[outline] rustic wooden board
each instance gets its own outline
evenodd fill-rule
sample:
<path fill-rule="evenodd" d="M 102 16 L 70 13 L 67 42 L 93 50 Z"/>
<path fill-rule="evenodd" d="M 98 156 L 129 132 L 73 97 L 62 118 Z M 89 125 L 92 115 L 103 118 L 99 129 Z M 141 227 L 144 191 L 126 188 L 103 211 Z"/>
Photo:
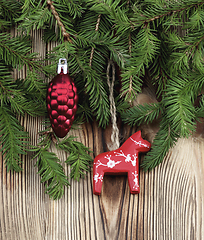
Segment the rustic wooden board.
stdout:
<path fill-rule="evenodd" d="M 20 173 L 7 173 L 3 163 L 3 157 L 1 157 L 0 176 L 0 239 L 6 240 L 15 239 L 39 239 L 56 239 L 63 240 L 96 239 L 100 240 L 107 239 L 115 240 L 120 239 L 178 239 L 202 239 L 204 227 L 203 222 L 204 213 L 203 209 L 204 195 L 203 185 L 204 175 L 204 140 L 191 138 L 180 140 L 161 165 L 154 170 L 146 173 L 140 170 L 140 181 L 141 193 L 137 195 L 130 195 L 127 176 L 105 176 L 101 196 L 95 196 L 92 192 L 92 173 L 88 174 L 86 178 L 78 182 L 71 179 L 71 187 L 65 189 L 65 195 L 61 200 L 55 201 L 50 200 L 44 193 L 44 188 L 37 173 L 37 169 L 34 167 L 35 161 L 31 161 L 31 156 L 24 157 L 24 171 Z M 107 150 L 106 145 L 110 140 L 111 127 L 102 131 L 95 123 L 83 125 L 81 129 L 69 132 L 74 136 L 78 136 L 78 140 L 91 148 L 97 154 Z M 37 132 L 41 129 L 40 121 L 30 117 L 25 117 L 23 123 L 30 133 L 34 144 L 37 140 Z M 53 148 L 52 151 L 56 152 L 61 160 L 65 161 L 66 157 L 64 153 Z M 127 138 L 132 132 L 124 127 L 121 131 L 122 136 Z M 70 169 L 65 165 L 65 172 L 69 175 Z"/>
<path fill-rule="evenodd" d="M 101 196 L 95 196 L 92 192 L 92 172 L 78 182 L 71 179 L 71 186 L 65 189 L 65 194 L 61 200 L 55 201 L 50 200 L 44 193 L 44 188 L 37 173 L 37 169 L 34 167 L 35 161 L 31 161 L 31 155 L 22 158 L 24 171 L 20 173 L 7 173 L 3 163 L 3 156 L 1 156 L 0 173 L 0 239 L 5 240 L 87 240 L 136 240 L 161 240 L 165 239 L 180 240 L 199 240 L 204 238 L 204 191 L 203 187 L 204 181 L 204 140 L 202 135 L 196 138 L 180 139 L 174 149 L 171 150 L 162 164 L 152 171 L 145 173 L 140 170 L 140 184 L 141 192 L 138 196 L 130 194 L 126 176 L 105 176 Z M 97 123 L 82 125 L 80 129 L 70 132 L 71 135 L 77 136 L 78 140 L 94 151 L 95 155 L 108 150 L 106 144 L 110 142 L 111 126 L 105 130 L 98 128 Z M 38 138 L 37 134 L 42 128 L 40 119 L 25 116 L 21 120 L 22 124 L 30 134 L 32 143 L 37 144 Z M 33 32 L 34 50 L 40 52 L 43 57 L 46 51 L 52 49 L 53 45 L 46 45 L 41 42 L 41 32 Z M 136 130 L 120 125 L 121 140 L 123 141 Z M 64 163 L 67 156 L 61 151 L 51 148 Z M 14 72 L 15 77 L 24 77 L 25 71 Z M 65 165 L 65 173 L 69 175 L 70 169 Z M 143 136 L 148 139 L 148 131 L 143 132 Z M 203 131 L 202 127 L 198 128 Z"/>

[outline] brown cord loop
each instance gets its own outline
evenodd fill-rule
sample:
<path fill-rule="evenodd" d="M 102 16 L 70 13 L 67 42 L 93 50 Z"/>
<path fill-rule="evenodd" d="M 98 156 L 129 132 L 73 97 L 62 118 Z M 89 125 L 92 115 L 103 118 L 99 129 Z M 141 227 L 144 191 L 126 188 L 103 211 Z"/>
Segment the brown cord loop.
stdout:
<path fill-rule="evenodd" d="M 110 60 L 108 62 L 106 75 L 107 77 L 107 83 L 109 87 L 110 95 L 109 94 L 110 105 L 110 109 L 112 125 L 111 144 L 108 144 L 108 147 L 110 151 L 113 150 L 118 149 L 120 145 L 119 136 L 119 130 L 117 124 L 116 112 L 116 108 L 114 98 L 114 92 L 115 74 L 115 67 L 114 63 Z M 110 80 L 110 69 L 112 66 L 112 83 Z"/>

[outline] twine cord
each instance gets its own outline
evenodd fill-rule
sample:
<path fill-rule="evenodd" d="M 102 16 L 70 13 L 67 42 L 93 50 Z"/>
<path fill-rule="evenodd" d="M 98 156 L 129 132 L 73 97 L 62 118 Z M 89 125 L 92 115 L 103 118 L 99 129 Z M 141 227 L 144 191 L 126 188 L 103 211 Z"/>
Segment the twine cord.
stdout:
<path fill-rule="evenodd" d="M 111 144 L 108 144 L 108 146 L 109 150 L 113 150 L 118 149 L 120 145 L 119 138 L 119 130 L 117 126 L 116 112 L 116 108 L 114 98 L 114 93 L 113 88 L 114 90 L 115 74 L 115 67 L 114 63 L 110 60 L 108 62 L 107 71 L 106 76 L 107 74 L 107 83 L 109 87 L 110 94 L 109 97 L 110 105 L 110 109 L 112 125 Z M 110 67 L 112 67 L 112 82 L 110 82 L 110 76 L 109 71 L 110 73 Z"/>
<path fill-rule="evenodd" d="M 57 22 L 57 23 L 61 28 L 62 34 L 66 40 L 70 42 L 71 44 L 72 42 L 72 40 L 70 38 L 70 34 L 66 32 L 66 30 L 62 22 L 61 21 L 61 20 L 53 4 L 53 1 L 47 0 L 47 3 L 51 9 L 52 13 L 54 16 Z"/>

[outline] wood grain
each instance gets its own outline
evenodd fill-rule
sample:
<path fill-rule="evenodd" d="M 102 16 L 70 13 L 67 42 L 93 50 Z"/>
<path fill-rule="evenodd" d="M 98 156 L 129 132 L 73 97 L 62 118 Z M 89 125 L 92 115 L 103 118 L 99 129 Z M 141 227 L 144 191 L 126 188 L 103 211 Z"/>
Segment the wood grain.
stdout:
<path fill-rule="evenodd" d="M 92 192 L 92 173 L 88 174 L 86 178 L 78 182 L 71 179 L 71 187 L 65 189 L 65 196 L 60 201 L 52 201 L 44 193 L 44 188 L 37 173 L 37 169 L 34 167 L 35 161 L 31 161 L 30 155 L 24 158 L 24 171 L 20 173 L 8 174 L 3 163 L 3 159 L 1 155 L 0 180 L 0 229 L 0 239 L 6 240 L 15 239 L 69 239 L 73 240 L 86 239 L 155 239 L 202 239 L 203 233 L 203 208 L 204 192 L 203 188 L 204 158 L 204 139 L 180 139 L 178 143 L 170 152 L 162 164 L 154 170 L 146 173 L 140 170 L 140 181 L 141 193 L 137 195 L 130 195 L 127 176 L 105 176 L 101 196 L 95 196 Z M 78 140 L 91 148 L 97 154 L 106 150 L 106 144 L 110 138 L 110 129 L 102 130 L 98 128 L 96 123 L 83 125 L 81 129 L 69 132 L 74 136 L 78 136 Z M 24 122 L 32 136 L 33 142 L 37 141 L 37 131 L 41 128 L 40 121 L 27 116 Z M 67 157 L 64 153 L 53 148 L 52 151 L 56 152 L 63 162 Z M 123 129 L 122 134 L 127 137 L 130 132 Z M 70 169 L 65 165 L 65 172 L 69 175 Z"/>
<path fill-rule="evenodd" d="M 5 240 L 87 240 L 165 240 L 202 240 L 204 235 L 204 187 L 204 140 L 202 135 L 186 139 L 180 139 L 175 147 L 168 154 L 162 164 L 150 172 L 145 173 L 140 169 L 140 185 L 141 193 L 137 195 L 130 195 L 127 176 L 105 176 L 101 196 L 93 196 L 92 185 L 92 172 L 78 182 L 71 179 L 71 186 L 65 189 L 65 193 L 62 199 L 55 201 L 50 200 L 44 193 L 44 188 L 37 173 L 37 169 L 34 167 L 35 161 L 31 161 L 31 155 L 22 157 L 24 170 L 20 173 L 7 173 L 4 164 L 4 157 L 0 156 L 1 161 L 0 168 L 0 239 Z M 93 157 L 107 150 L 107 145 L 110 141 L 111 125 L 105 130 L 98 128 L 97 123 L 83 124 L 79 130 L 71 130 L 70 134 L 78 137 L 77 139 L 94 151 Z M 37 134 L 42 128 L 41 119 L 27 116 L 21 118 L 21 123 L 29 133 L 33 144 L 37 144 L 38 138 Z M 46 51 L 52 49 L 53 45 L 44 45 L 41 41 L 41 32 L 33 32 L 34 51 L 38 51 L 44 56 Z M 119 123 L 121 138 L 121 143 L 137 129 L 131 129 Z M 56 150 L 53 146 L 52 151 L 56 152 L 63 163 L 67 157 L 63 151 Z M 25 76 L 25 71 L 14 72 L 16 78 Z M 64 165 L 66 175 L 70 173 L 70 168 Z M 146 130 L 145 137 L 149 137 Z"/>

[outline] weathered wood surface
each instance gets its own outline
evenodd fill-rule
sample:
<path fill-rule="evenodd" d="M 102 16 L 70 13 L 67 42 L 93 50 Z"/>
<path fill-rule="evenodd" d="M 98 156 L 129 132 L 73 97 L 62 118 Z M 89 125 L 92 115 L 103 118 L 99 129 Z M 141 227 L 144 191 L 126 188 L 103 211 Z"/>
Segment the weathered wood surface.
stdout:
<path fill-rule="evenodd" d="M 140 184 L 141 192 L 138 196 L 130 194 L 126 176 L 105 176 L 101 196 L 95 196 L 92 192 L 92 173 L 88 174 L 86 178 L 79 181 L 71 180 L 71 186 L 65 189 L 65 195 L 60 201 L 51 201 L 48 196 L 44 194 L 44 188 L 37 173 L 37 169 L 34 167 L 35 161 L 31 161 L 31 156 L 22 157 L 24 171 L 20 173 L 7 173 L 3 163 L 3 159 L 1 155 L 0 174 L 0 240 L 90 240 L 144 240 L 170 240 L 197 240 L 204 239 L 204 141 L 202 134 L 200 137 L 179 140 L 175 148 L 171 150 L 162 164 L 152 171 L 145 173 L 140 170 Z M 84 124 L 79 130 L 71 131 L 70 134 L 78 136 L 78 140 L 94 151 L 95 155 L 108 150 L 106 144 L 110 142 L 111 126 L 103 131 L 94 124 Z M 29 131 L 33 145 L 37 143 L 37 134 L 41 127 L 41 120 L 27 116 L 21 119 L 22 125 Z M 39 33 L 34 35 L 34 49 L 44 55 L 46 50 L 50 50 L 53 46 L 41 44 Z M 126 127 L 121 127 L 120 132 L 121 136 L 125 141 L 134 129 L 130 130 Z M 68 157 L 61 151 L 51 149 L 57 153 L 62 162 Z M 70 169 L 65 165 L 65 172 L 69 175 Z M 22 71 L 16 74 L 16 78 L 25 73 Z M 148 139 L 148 134 L 142 134 Z M 199 131 L 203 131 L 202 125 Z"/>
<path fill-rule="evenodd" d="M 183 239 L 203 239 L 204 233 L 203 221 L 204 217 L 204 191 L 203 187 L 204 179 L 204 140 L 188 138 L 180 140 L 161 165 L 154 170 L 146 173 L 140 170 L 140 181 L 141 193 L 137 195 L 130 195 L 127 176 L 105 176 L 101 196 L 95 196 L 92 192 L 92 173 L 88 174 L 86 178 L 78 182 L 71 180 L 71 187 L 65 189 L 65 195 L 61 200 L 55 201 L 50 200 L 44 193 L 44 188 L 37 173 L 34 163 L 28 155 L 24 160 L 24 171 L 21 173 L 7 174 L 1 157 L 0 176 L 0 240 L 22 239 L 29 240 L 57 239 L 61 240 L 68 239 L 72 240 L 89 239 L 107 240 L 128 239 L 174 239 L 178 240 Z M 110 141 L 110 127 L 104 131 L 98 128 L 96 124 L 86 124 L 81 129 L 69 132 L 78 137 L 78 140 L 91 148 L 97 154 L 107 150 L 106 143 Z M 26 117 L 23 124 L 29 129 L 34 144 L 37 140 L 37 132 L 41 126 L 34 118 Z M 123 128 L 120 133 L 126 138 L 131 132 Z M 57 153 L 63 162 L 67 158 L 63 152 L 59 151 Z M 65 166 L 65 173 L 69 174 L 70 169 Z"/>

